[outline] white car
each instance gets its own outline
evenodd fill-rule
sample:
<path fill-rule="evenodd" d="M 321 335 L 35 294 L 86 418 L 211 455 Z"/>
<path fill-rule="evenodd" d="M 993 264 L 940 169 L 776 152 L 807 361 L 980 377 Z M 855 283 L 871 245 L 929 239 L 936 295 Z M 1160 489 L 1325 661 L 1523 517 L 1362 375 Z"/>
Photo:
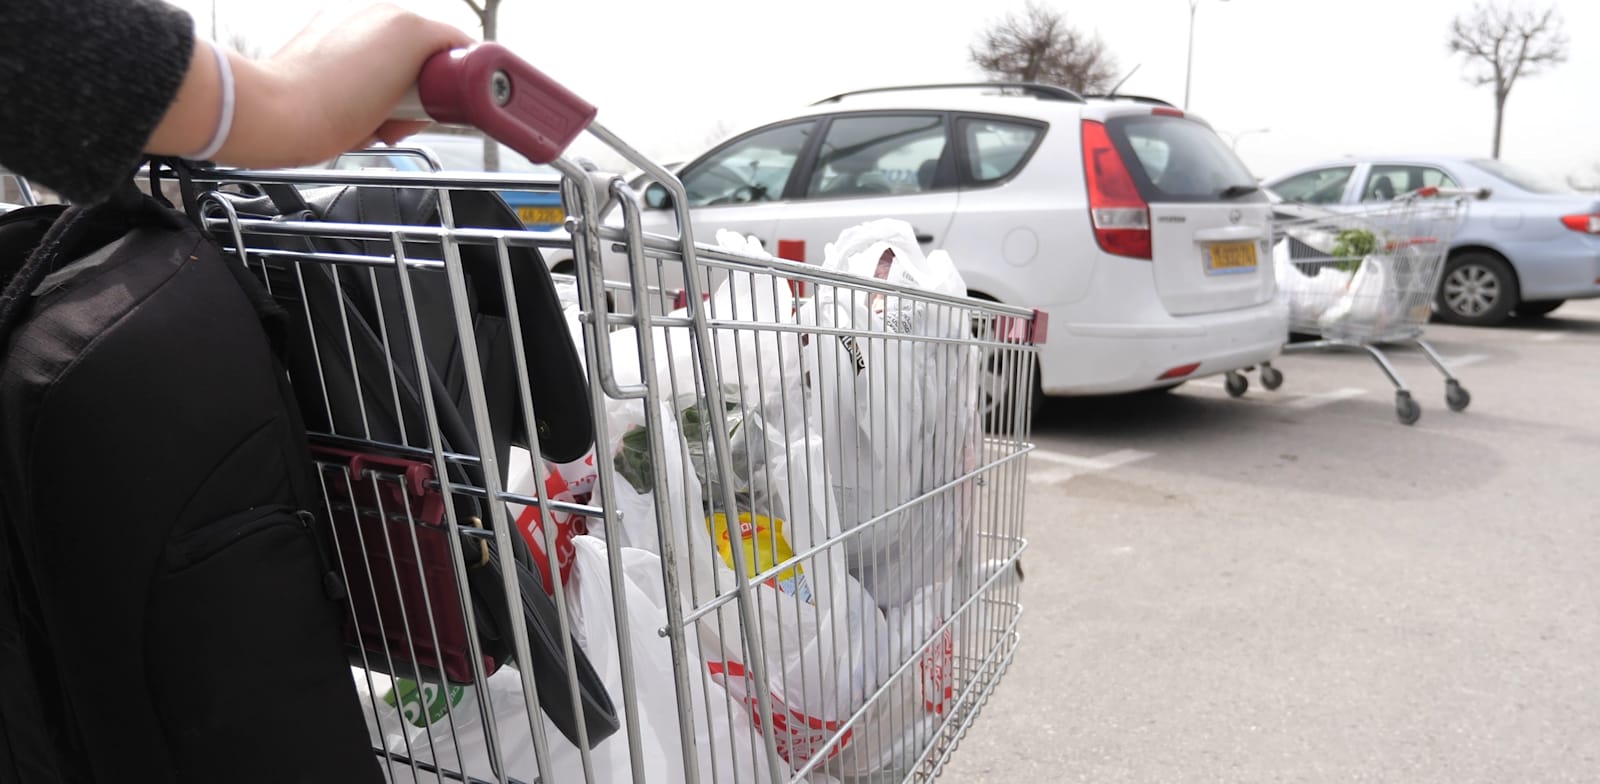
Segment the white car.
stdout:
<path fill-rule="evenodd" d="M 1123 99 L 1088 99 L 1049 85 L 970 84 L 878 89 L 835 96 L 791 116 L 736 136 L 687 163 L 677 172 L 686 189 L 697 240 L 709 241 L 720 228 L 755 236 L 780 256 L 818 264 L 828 243 L 846 228 L 870 219 L 896 218 L 909 222 L 926 248 L 948 250 L 974 297 L 1047 311 L 1052 325 L 1041 353 L 1040 392 L 1051 395 L 1105 394 L 1175 386 L 1184 380 L 1246 368 L 1273 358 L 1287 338 L 1287 308 L 1278 301 L 1270 261 L 1270 205 L 1249 172 L 1205 122 L 1163 103 Z M 645 231 L 675 237 L 677 229 L 667 190 L 653 183 L 642 194 Z"/>

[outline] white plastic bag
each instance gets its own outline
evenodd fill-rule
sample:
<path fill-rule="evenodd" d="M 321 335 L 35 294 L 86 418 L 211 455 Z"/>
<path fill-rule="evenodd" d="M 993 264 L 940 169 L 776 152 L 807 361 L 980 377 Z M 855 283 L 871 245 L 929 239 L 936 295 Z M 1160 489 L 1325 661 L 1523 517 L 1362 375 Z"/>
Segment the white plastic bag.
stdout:
<path fill-rule="evenodd" d="M 958 307 L 928 305 L 923 301 L 838 288 L 819 284 L 807 320 L 821 327 L 923 337 L 937 340 L 905 340 L 846 335 L 808 347 L 808 368 L 815 368 L 815 386 L 830 415 L 822 418 L 827 443 L 840 445 L 845 465 L 831 477 L 846 529 L 955 480 L 975 465 L 976 419 L 981 356 L 976 348 L 943 341 L 965 339 L 970 333 L 972 312 Z M 969 489 L 960 487 L 875 524 L 871 531 L 852 540 L 849 568 L 884 608 L 906 603 L 918 590 L 953 576 L 967 536 L 968 513 L 961 509 Z M 823 267 L 942 294 L 965 296 L 965 285 L 947 254 L 939 250 L 924 257 L 908 223 L 881 219 L 848 229 L 827 250 Z"/>
<path fill-rule="evenodd" d="M 1385 258 L 1370 254 L 1364 258 L 1352 277 L 1342 297 L 1320 317 L 1319 322 L 1325 332 L 1340 334 L 1355 333 L 1364 336 L 1382 333 L 1398 316 L 1397 299 L 1390 289 L 1392 273 Z"/>
<path fill-rule="evenodd" d="M 844 755 L 835 769 L 847 775 L 862 776 L 903 766 L 951 698 L 951 665 L 959 627 L 949 624 L 957 598 L 972 591 L 974 528 L 971 485 L 957 481 L 976 467 L 978 439 L 978 378 L 983 369 L 980 350 L 966 343 L 974 317 L 970 310 L 915 298 L 819 284 L 811 301 L 801 310 L 804 322 L 846 333 L 807 345 L 807 373 L 821 402 L 825 440 L 842 464 L 830 477 L 845 530 L 875 519 L 871 529 L 849 539 L 848 569 L 882 611 L 888 635 L 864 653 L 888 673 L 917 657 L 914 669 L 885 688 L 867 723 L 874 740 Z M 965 296 L 965 284 L 946 253 L 923 254 L 908 223 L 881 219 L 848 229 L 826 249 L 825 268 L 940 294 Z M 853 622 L 871 629 L 873 618 L 856 617 Z"/>
<path fill-rule="evenodd" d="M 734 551 L 741 551 L 751 575 L 763 573 L 794 556 L 839 539 L 838 514 L 827 477 L 814 400 L 802 386 L 799 338 L 794 333 L 770 329 L 716 329 L 705 356 L 716 364 L 725 406 L 720 412 L 696 395 L 698 364 L 686 329 L 654 329 L 655 377 L 670 399 L 661 410 L 665 488 L 654 485 L 658 467 L 629 461 L 654 459 L 641 403 L 630 401 L 608 406 L 609 455 L 629 457 L 615 466 L 619 476 L 614 505 L 623 515 L 622 529 L 606 536 L 659 552 L 658 519 L 672 540 L 686 612 L 735 591 Z M 780 756 L 796 769 L 819 757 L 830 763 L 850 751 L 853 735 L 829 742 L 880 683 L 889 660 L 887 648 L 866 649 L 861 641 L 889 639 L 881 611 L 847 572 L 842 548 L 834 545 L 754 586 L 757 624 L 746 630 L 735 601 L 704 617 L 696 629 L 706 674 L 723 686 L 757 726 L 771 722 Z M 769 275 L 733 271 L 706 304 L 714 320 L 796 325 L 795 305 L 786 281 Z M 620 383 L 635 383 L 639 366 L 636 332 L 625 329 L 613 333 L 611 345 Z M 719 476 L 705 427 L 715 421 L 731 428 L 733 477 Z M 756 680 L 741 641 L 747 631 L 760 643 L 767 682 Z M 723 485 L 735 494 L 736 516 L 725 515 Z M 761 691 L 770 699 L 770 715 L 760 713 Z M 707 517 L 705 504 L 714 500 L 721 517 Z M 664 493 L 665 509 L 657 510 L 657 492 Z"/>
<path fill-rule="evenodd" d="M 1275 278 L 1281 296 L 1289 305 L 1291 325 L 1316 325 L 1327 311 L 1345 295 L 1351 281 L 1351 274 L 1330 264 L 1319 264 L 1316 275 L 1308 275 L 1292 260 L 1288 240 L 1278 242 L 1274 249 Z"/>
<path fill-rule="evenodd" d="M 632 667 L 644 782 L 666 784 L 685 781 L 677 698 L 669 641 L 656 633 L 668 623 L 662 599 L 660 561 L 654 554 L 628 547 L 620 550 L 630 642 L 626 651 L 619 650 L 605 542 L 581 535 L 573 540 L 574 562 L 570 603 L 575 633 L 607 687 L 618 710 L 623 711 L 620 657 L 628 656 Z M 479 702 L 473 689 L 392 680 L 354 670 L 373 742 L 392 753 L 433 763 L 483 779 L 493 779 Z M 713 709 L 708 715 L 702 706 L 727 704 L 729 698 L 719 686 L 705 678 L 689 678 L 689 700 L 695 705 L 693 734 L 698 776 L 703 780 L 755 782 L 769 781 L 759 734 L 743 714 Z M 491 676 L 487 684 L 505 774 L 530 783 L 540 777 L 535 745 L 528 727 L 519 673 L 508 667 Z M 589 752 L 593 781 L 633 781 L 628 733 L 624 728 Z M 583 781 L 584 769 L 579 751 L 541 716 L 550 754 L 545 764 L 551 781 Z M 399 762 L 384 766 L 392 782 L 426 784 L 448 780 Z M 691 638 L 688 651 L 691 661 L 699 655 Z"/>

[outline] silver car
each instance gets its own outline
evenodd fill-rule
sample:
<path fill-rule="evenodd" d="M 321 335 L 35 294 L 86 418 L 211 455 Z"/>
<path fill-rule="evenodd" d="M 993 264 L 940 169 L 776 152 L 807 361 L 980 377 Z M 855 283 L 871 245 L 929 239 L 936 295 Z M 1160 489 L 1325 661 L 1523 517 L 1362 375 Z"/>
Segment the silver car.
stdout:
<path fill-rule="evenodd" d="M 1600 297 L 1600 196 L 1585 194 L 1497 160 L 1452 155 L 1339 159 L 1267 179 L 1266 187 L 1285 202 L 1311 204 L 1338 211 L 1370 207 L 1416 189 L 1431 186 L 1486 191 L 1484 198 L 1471 201 L 1450 252 L 1435 304 L 1435 317 L 1448 322 L 1472 325 L 1497 325 L 1513 314 L 1540 317 L 1569 299 Z"/>

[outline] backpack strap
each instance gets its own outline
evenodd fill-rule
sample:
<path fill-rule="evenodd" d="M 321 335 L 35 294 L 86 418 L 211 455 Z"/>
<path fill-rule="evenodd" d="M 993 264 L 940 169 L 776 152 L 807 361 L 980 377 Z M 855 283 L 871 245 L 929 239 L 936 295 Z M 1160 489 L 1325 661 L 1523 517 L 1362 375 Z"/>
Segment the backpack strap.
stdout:
<path fill-rule="evenodd" d="M 70 206 L 51 226 L 33 252 L 9 280 L 0 296 L 0 346 L 24 316 L 33 293 L 48 274 L 81 255 L 83 246 L 97 238 L 118 236 L 141 224 L 153 223 L 175 228 L 182 226 L 182 217 L 144 194 L 129 179 L 105 201 L 86 206 Z"/>

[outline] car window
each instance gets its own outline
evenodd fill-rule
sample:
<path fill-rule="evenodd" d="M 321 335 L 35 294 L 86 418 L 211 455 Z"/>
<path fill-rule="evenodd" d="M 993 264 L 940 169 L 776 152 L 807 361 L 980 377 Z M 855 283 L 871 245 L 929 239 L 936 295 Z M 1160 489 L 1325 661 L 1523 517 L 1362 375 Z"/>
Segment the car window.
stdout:
<path fill-rule="evenodd" d="M 1041 133 L 1041 128 L 1035 125 L 992 119 L 963 119 L 960 124 L 965 145 L 965 157 L 964 164 L 968 178 L 980 184 L 994 182 L 1011 176 L 1028 157 Z"/>
<path fill-rule="evenodd" d="M 789 177 L 815 126 L 815 120 L 768 129 L 737 139 L 686 170 L 680 178 L 686 190 L 689 207 L 779 200 L 782 196 Z"/>
<path fill-rule="evenodd" d="M 1523 190 L 1534 193 L 1547 194 L 1565 194 L 1574 192 L 1573 189 L 1564 184 L 1535 173 L 1507 164 L 1500 160 L 1486 159 L 1475 159 L 1468 161 L 1471 165 L 1502 179 Z"/>
<path fill-rule="evenodd" d="M 1130 158 L 1138 164 L 1134 168 L 1136 184 L 1149 201 L 1193 201 L 1218 199 L 1231 187 L 1255 188 L 1256 181 L 1245 166 L 1210 128 L 1196 121 L 1167 115 L 1145 115 L 1111 119 L 1106 125 L 1126 160 Z"/>
<path fill-rule="evenodd" d="M 465 134 L 421 134 L 409 138 L 396 145 L 399 149 L 390 152 L 381 146 L 342 155 L 329 164 L 330 168 L 341 170 L 386 169 L 407 172 L 432 172 L 431 163 L 414 150 L 421 147 L 439 160 L 441 172 L 466 174 L 487 172 L 483 137 Z M 498 172 L 542 175 L 559 178 L 560 172 L 552 166 L 534 163 L 504 144 L 498 144 Z"/>
<path fill-rule="evenodd" d="M 399 151 L 388 152 L 365 151 L 344 154 L 337 159 L 331 168 L 346 171 L 356 171 L 374 169 L 414 172 L 431 172 L 432 168 L 428 160 L 419 153 Z"/>
<path fill-rule="evenodd" d="M 832 121 L 822 144 L 806 193 L 811 198 L 882 194 L 910 194 L 934 189 L 938 163 L 947 145 L 944 117 L 937 115 L 872 115 L 836 118 Z"/>
<path fill-rule="evenodd" d="M 1315 204 L 1334 204 L 1340 201 L 1354 171 L 1354 166 L 1341 166 L 1315 170 L 1292 176 L 1272 186 L 1272 190 L 1285 201 Z"/>
<path fill-rule="evenodd" d="M 1391 200 L 1398 196 L 1426 187 L 1458 188 L 1455 180 L 1439 168 L 1411 165 L 1373 165 L 1362 193 L 1362 202 L 1378 202 Z"/>

